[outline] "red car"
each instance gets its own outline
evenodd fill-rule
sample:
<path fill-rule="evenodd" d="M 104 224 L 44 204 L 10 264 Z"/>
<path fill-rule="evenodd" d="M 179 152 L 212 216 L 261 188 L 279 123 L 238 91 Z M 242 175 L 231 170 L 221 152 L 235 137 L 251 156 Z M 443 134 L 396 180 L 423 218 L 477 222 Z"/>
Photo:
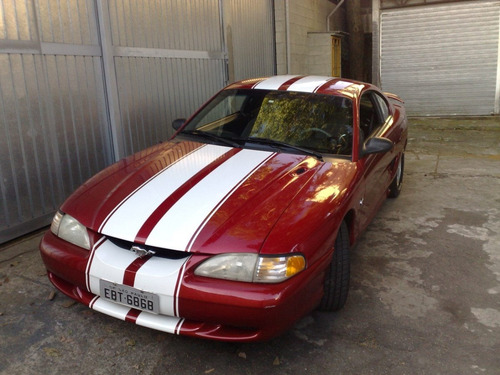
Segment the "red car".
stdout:
<path fill-rule="evenodd" d="M 383 93 L 370 84 L 329 77 L 288 75 L 239 81 L 221 90 L 188 120 L 175 120 L 173 126 L 177 131 L 170 141 L 152 147 L 118 162 L 87 181 L 62 205 L 39 247 L 51 282 L 66 295 L 96 310 L 120 319 L 165 332 L 228 341 L 252 341 L 269 339 L 289 329 L 297 320 L 315 309 L 338 310 L 346 303 L 349 283 L 349 251 L 387 196 L 397 197 L 403 181 L 404 153 L 407 141 L 407 124 L 403 103 L 397 96 Z"/>

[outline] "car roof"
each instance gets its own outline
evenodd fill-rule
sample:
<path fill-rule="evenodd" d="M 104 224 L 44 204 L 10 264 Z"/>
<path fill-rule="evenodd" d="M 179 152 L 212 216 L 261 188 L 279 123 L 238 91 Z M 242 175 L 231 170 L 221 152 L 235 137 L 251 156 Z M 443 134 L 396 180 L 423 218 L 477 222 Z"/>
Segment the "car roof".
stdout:
<path fill-rule="evenodd" d="M 248 79 L 239 81 L 229 85 L 224 89 L 262 89 L 267 90 L 290 91 L 344 96 L 351 98 L 355 96 L 359 96 L 361 92 L 367 89 L 375 89 L 375 86 L 367 83 L 335 77 L 307 75 L 280 75 L 268 77 Z"/>

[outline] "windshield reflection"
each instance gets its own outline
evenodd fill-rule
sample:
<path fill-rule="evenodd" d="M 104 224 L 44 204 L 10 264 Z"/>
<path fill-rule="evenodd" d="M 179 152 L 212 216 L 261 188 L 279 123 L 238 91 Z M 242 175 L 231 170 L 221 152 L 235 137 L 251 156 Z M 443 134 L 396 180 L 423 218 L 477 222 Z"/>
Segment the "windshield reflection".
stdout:
<path fill-rule="evenodd" d="M 242 141 L 240 146 L 245 147 L 245 141 L 249 141 L 253 138 L 271 140 L 321 153 L 343 155 L 350 156 L 352 151 L 352 103 L 351 99 L 339 96 L 325 95 L 297 92 L 260 90 L 224 90 L 218 95 L 191 120 L 184 130 L 186 133 L 195 130 L 209 133 L 223 138 Z"/>

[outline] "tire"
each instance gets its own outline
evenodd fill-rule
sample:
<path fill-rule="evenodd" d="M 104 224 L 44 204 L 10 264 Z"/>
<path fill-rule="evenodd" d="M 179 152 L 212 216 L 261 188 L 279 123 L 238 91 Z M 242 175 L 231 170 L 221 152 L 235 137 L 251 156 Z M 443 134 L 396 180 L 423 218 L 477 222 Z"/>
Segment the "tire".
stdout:
<path fill-rule="evenodd" d="M 319 309 L 323 311 L 336 311 L 341 309 L 346 302 L 348 293 L 350 274 L 349 241 L 349 235 L 346 223 L 342 222 L 341 226 L 337 235 L 335 242 L 335 246 L 332 260 L 327 270 L 324 283 L 324 294 L 320 304 Z"/>
<path fill-rule="evenodd" d="M 389 187 L 388 196 L 390 198 L 397 198 L 399 195 L 402 189 L 404 170 L 404 153 L 402 153 L 400 158 L 399 161 L 397 169 L 396 174 Z"/>

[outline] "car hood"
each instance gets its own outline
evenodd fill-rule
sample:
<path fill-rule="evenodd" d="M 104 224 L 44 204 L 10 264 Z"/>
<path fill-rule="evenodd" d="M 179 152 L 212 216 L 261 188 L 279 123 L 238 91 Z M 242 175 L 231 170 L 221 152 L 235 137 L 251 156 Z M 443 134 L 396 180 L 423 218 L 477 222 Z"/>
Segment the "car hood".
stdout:
<path fill-rule="evenodd" d="M 213 254 L 225 252 L 258 252 L 273 227 L 286 209 L 304 187 L 311 184 L 312 178 L 326 164 L 308 156 L 228 147 L 184 141 L 163 143 L 125 159 L 107 168 L 82 185 L 61 207 L 62 211 L 74 217 L 91 230 L 108 236 L 146 246 L 165 248 L 173 250 Z"/>

